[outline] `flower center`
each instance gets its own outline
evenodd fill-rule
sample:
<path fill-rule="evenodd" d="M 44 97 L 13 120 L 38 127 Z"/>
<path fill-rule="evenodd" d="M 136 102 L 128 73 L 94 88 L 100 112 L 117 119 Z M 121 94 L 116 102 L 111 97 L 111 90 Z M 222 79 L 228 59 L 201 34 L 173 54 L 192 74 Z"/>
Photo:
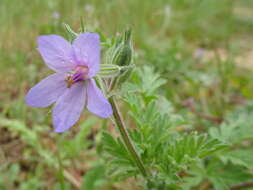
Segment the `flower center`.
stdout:
<path fill-rule="evenodd" d="M 67 82 L 67 88 L 69 88 L 75 83 L 80 82 L 78 81 L 83 81 L 88 79 L 88 75 L 89 71 L 88 67 L 84 66 L 77 66 L 73 71 L 69 73 L 69 74 L 65 79 L 66 84 Z"/>

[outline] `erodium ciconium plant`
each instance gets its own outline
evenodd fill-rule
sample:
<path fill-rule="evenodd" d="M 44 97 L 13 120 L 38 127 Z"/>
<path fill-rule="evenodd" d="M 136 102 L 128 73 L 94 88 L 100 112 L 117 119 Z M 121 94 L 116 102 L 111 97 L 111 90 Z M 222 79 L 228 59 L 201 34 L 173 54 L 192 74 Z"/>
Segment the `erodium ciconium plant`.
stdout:
<path fill-rule="evenodd" d="M 91 112 L 96 115 L 103 118 L 109 118 L 112 114 L 112 109 L 110 104 L 97 86 L 95 81 L 93 78 L 98 72 L 100 68 L 100 44 L 99 35 L 96 33 L 90 33 L 86 32 L 79 35 L 71 44 L 59 35 L 47 35 L 38 37 L 38 49 L 44 61 L 50 69 L 51 69 L 57 72 L 49 76 L 30 89 L 26 97 L 26 103 L 32 107 L 47 107 L 54 103 L 53 112 L 53 125 L 56 132 L 63 132 L 67 130 L 77 122 L 85 106 Z"/>

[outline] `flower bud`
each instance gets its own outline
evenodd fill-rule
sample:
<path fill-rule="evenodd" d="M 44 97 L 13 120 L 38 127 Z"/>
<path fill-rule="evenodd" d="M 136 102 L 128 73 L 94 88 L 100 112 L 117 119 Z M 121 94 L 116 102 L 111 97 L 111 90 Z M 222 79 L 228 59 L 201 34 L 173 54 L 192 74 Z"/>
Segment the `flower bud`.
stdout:
<path fill-rule="evenodd" d="M 119 86 L 126 81 L 129 77 L 131 73 L 133 68 L 132 59 L 133 51 L 131 43 L 131 29 L 127 29 L 123 35 L 116 38 L 113 46 L 107 52 L 106 62 L 111 64 L 113 65 L 117 65 L 120 69 L 120 71 L 118 75 L 115 79 L 113 79 L 110 86 L 110 90 L 112 90 Z"/>
<path fill-rule="evenodd" d="M 131 29 L 127 30 L 121 38 L 118 38 L 113 48 L 112 53 L 112 64 L 115 64 L 121 66 L 127 66 L 131 64 L 132 58 L 132 54 L 131 37 Z"/>

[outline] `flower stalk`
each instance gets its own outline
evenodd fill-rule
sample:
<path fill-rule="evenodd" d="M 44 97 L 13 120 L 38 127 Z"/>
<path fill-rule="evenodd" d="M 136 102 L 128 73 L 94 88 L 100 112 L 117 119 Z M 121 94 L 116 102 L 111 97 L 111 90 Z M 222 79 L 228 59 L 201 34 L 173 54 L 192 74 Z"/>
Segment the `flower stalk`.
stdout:
<path fill-rule="evenodd" d="M 57 150 L 56 154 L 58 163 L 58 173 L 59 181 L 61 189 L 61 190 L 65 190 L 64 175 L 63 166 L 60 154 L 58 150 Z"/>
<path fill-rule="evenodd" d="M 111 80 L 107 91 L 111 92 L 116 88 L 128 78 L 133 66 L 131 65 L 132 59 L 133 49 L 131 45 L 131 29 L 127 29 L 129 30 L 126 30 L 123 36 L 119 38 L 115 45 L 114 45 L 110 51 L 111 51 L 110 64 L 120 67 L 120 71 L 119 75 Z M 134 146 L 134 145 L 131 140 L 126 127 L 123 119 L 122 118 L 120 111 L 114 98 L 112 95 L 109 99 L 113 112 L 113 121 L 114 123 L 117 127 L 120 133 L 126 147 L 136 165 L 139 169 L 141 173 L 144 177 L 148 176 L 147 170 L 145 168 L 143 163 Z M 126 75 L 127 73 L 127 76 L 123 76 Z M 99 85 L 102 86 L 104 85 Z"/>
<path fill-rule="evenodd" d="M 147 177 L 147 172 L 141 159 L 136 151 L 134 146 L 127 131 L 125 124 L 118 107 L 115 101 L 113 96 L 112 95 L 109 99 L 109 101 L 112 107 L 113 111 L 113 120 L 115 124 L 118 128 L 122 138 L 128 150 L 136 165 L 139 169 L 141 173 L 144 177 Z"/>

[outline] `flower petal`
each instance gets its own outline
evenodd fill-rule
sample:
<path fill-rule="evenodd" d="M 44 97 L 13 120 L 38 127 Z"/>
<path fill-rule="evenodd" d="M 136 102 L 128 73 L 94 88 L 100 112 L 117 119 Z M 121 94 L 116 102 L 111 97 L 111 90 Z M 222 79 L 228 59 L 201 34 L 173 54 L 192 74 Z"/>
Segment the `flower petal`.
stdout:
<path fill-rule="evenodd" d="M 76 62 L 80 65 L 84 65 L 89 67 L 89 78 L 93 77 L 99 71 L 100 57 L 100 42 L 99 35 L 96 33 L 90 33 L 86 32 L 88 33 L 83 33 L 78 36 L 74 41 L 73 43 L 74 55 Z"/>
<path fill-rule="evenodd" d="M 38 49 L 44 61 L 48 66 L 48 67 L 57 72 L 65 72 L 70 70 L 75 66 L 73 61 L 72 58 L 72 47 L 70 43 L 60 36 L 56 35 L 46 35 L 38 37 Z"/>
<path fill-rule="evenodd" d="M 79 82 L 75 84 L 70 88 L 66 89 L 66 90 L 62 96 L 58 99 L 53 109 L 53 122 L 55 130 L 55 132 L 61 133 L 67 130 L 77 122 L 80 116 L 85 104 L 86 100 L 86 88 L 83 82 Z"/>
<path fill-rule="evenodd" d="M 38 83 L 38 84 L 31 88 L 25 98 L 26 104 L 32 107 L 46 107 L 50 105 L 57 100 L 62 93 L 63 93 L 66 88 L 66 83 L 64 80 L 65 74 L 63 73 L 56 73 L 49 76 Z"/>
<path fill-rule="evenodd" d="M 87 107 L 89 111 L 103 118 L 107 118 L 111 116 L 113 111 L 112 112 L 112 108 L 110 104 L 99 88 L 97 86 L 94 80 L 92 78 L 88 83 L 87 88 L 88 102 Z"/>

